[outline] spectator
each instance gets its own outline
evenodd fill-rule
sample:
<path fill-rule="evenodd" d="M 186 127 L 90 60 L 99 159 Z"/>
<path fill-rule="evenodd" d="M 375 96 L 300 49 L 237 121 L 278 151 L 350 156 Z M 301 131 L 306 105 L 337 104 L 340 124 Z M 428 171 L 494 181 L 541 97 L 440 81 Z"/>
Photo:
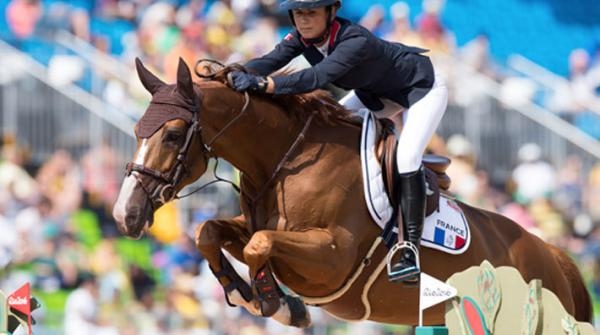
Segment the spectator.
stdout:
<path fill-rule="evenodd" d="M 87 252 L 83 249 L 83 245 L 79 242 L 73 233 L 64 230 L 57 236 L 57 240 L 56 242 L 57 248 L 54 253 L 54 258 L 61 274 L 61 287 L 65 289 L 73 289 L 79 284 L 78 282 L 80 274 L 88 270 L 90 266 Z"/>
<path fill-rule="evenodd" d="M 582 173 L 582 163 L 580 158 L 575 155 L 571 155 L 566 161 L 564 165 L 558 170 L 557 179 L 557 187 L 552 202 L 561 213 L 568 221 L 572 222 L 584 211 L 583 206 L 583 197 L 584 179 Z"/>
<path fill-rule="evenodd" d="M 114 236 L 117 234 L 114 222 L 111 213 L 113 204 L 116 200 L 119 189 L 119 174 L 121 171 L 121 167 L 117 165 L 117 156 L 115 151 L 107 142 L 103 142 L 98 147 L 92 148 L 81 158 L 81 168 L 83 176 L 82 185 L 82 204 L 83 208 L 88 208 L 92 210 L 100 222 L 100 228 L 104 236 Z"/>
<path fill-rule="evenodd" d="M 182 29 L 182 33 L 179 39 L 170 51 L 165 54 L 163 67 L 165 73 L 165 77 L 168 82 L 172 82 L 176 81 L 177 75 L 177 67 L 179 58 L 182 58 L 188 65 L 191 69 L 199 58 L 208 58 L 204 38 L 205 27 L 200 21 L 196 21 L 187 25 Z M 192 73 L 194 79 L 198 79 L 195 73 Z"/>
<path fill-rule="evenodd" d="M 419 46 L 423 44 L 417 33 L 412 28 L 410 20 L 410 8 L 407 3 L 403 1 L 400 1 L 393 4 L 390 9 L 392 20 L 392 29 L 383 37 L 388 40 L 394 41 L 413 46 Z"/>
<path fill-rule="evenodd" d="M 570 54 L 569 59 L 570 77 L 572 100 L 574 111 L 581 111 L 590 110 L 600 114 L 600 97 L 596 94 L 595 89 L 596 88 L 588 76 L 590 65 L 590 55 L 583 49 L 575 49 Z"/>
<path fill-rule="evenodd" d="M 501 79 L 501 72 L 492 58 L 490 48 L 490 40 L 487 32 L 480 32 L 474 39 L 466 43 L 461 49 L 459 58 L 461 62 L 475 70 L 497 80 Z"/>
<path fill-rule="evenodd" d="M 79 167 L 73 160 L 70 154 L 65 150 L 57 150 L 40 168 L 36 176 L 42 194 L 52 200 L 53 215 L 58 217 L 65 216 L 75 211 L 80 206 L 82 198 L 82 191 L 80 183 L 80 178 Z"/>
<path fill-rule="evenodd" d="M 16 257 L 16 261 L 20 263 L 29 262 L 37 255 L 43 253 L 42 247 L 49 231 L 56 229 L 56 224 L 51 216 L 52 212 L 52 204 L 49 198 L 44 196 L 40 196 L 36 203 L 25 208 L 18 213 L 14 220 L 14 225 L 19 237 Z"/>
<path fill-rule="evenodd" d="M 98 285 L 96 281 L 96 277 L 91 273 L 80 273 L 78 288 L 71 292 L 67 299 L 65 307 L 65 335 L 78 335 L 82 334 L 95 335 L 109 335 L 118 334 L 117 330 L 110 326 L 102 325 L 98 317 L 99 302 L 98 297 Z"/>
<path fill-rule="evenodd" d="M 543 238 L 542 232 L 539 228 L 538 224 L 532 216 L 524 205 L 514 201 L 512 201 L 499 208 L 499 213 L 505 216 L 513 221 L 529 232 L 541 238 Z"/>
<path fill-rule="evenodd" d="M 585 211 L 589 214 L 592 221 L 596 227 L 600 227 L 600 206 L 597 205 L 600 203 L 600 164 L 596 164 L 590 171 L 587 177 L 584 196 Z M 600 229 L 598 229 L 598 235 L 600 238 Z"/>
<path fill-rule="evenodd" d="M 36 29 L 36 26 L 42 15 L 42 8 L 39 0 L 12 0 L 8 5 L 6 12 L 6 19 L 9 28 L 16 38 L 22 39 L 27 38 L 32 36 Z"/>
<path fill-rule="evenodd" d="M 453 192 L 460 200 L 468 203 L 472 203 L 475 192 L 478 187 L 478 182 L 475 170 L 476 162 L 476 158 L 471 144 L 465 136 L 458 134 L 454 134 L 448 138 L 446 147 L 452 162 L 448 168 L 446 173 L 451 177 L 452 181 L 449 191 Z"/>
<path fill-rule="evenodd" d="M 153 291 L 144 291 L 129 307 L 127 311 L 129 321 L 133 323 L 135 331 L 134 334 L 138 334 L 159 335 L 168 334 L 168 326 L 166 311 L 163 304 L 159 304 L 153 295 Z"/>
<path fill-rule="evenodd" d="M 242 60 L 254 57 L 256 55 L 264 54 L 273 49 L 278 42 L 277 27 L 275 19 L 267 17 L 268 18 L 260 18 L 256 20 L 254 25 L 242 33 L 234 47 Z"/>
<path fill-rule="evenodd" d="M 56 292 L 61 288 L 62 276 L 55 257 L 57 249 L 57 244 L 56 239 L 57 231 L 47 231 L 42 242 L 40 243 L 38 251 L 30 262 L 34 274 L 32 283 L 34 287 L 44 292 Z"/>
<path fill-rule="evenodd" d="M 0 192 L 0 230 L 3 234 L 0 234 L 0 270 L 6 268 L 13 260 L 17 245 L 17 235 L 13 225 L 5 214 L 5 208 L 8 198 L 6 195 L 2 196 L 2 192 Z"/>
<path fill-rule="evenodd" d="M 2 156 L 0 162 L 0 188 L 11 194 L 11 199 L 6 200 L 18 202 L 17 207 L 22 207 L 27 203 L 31 203 L 34 199 L 38 191 L 37 183 L 24 168 L 26 161 L 27 152 L 24 147 L 16 143 L 16 141 L 6 136 L 2 150 Z M 15 215 L 20 208 L 4 208 L 8 211 L 11 211 L 11 215 Z"/>
<path fill-rule="evenodd" d="M 574 49 L 569 56 L 569 66 L 570 70 L 569 85 L 570 101 L 568 101 L 567 112 L 573 114 L 573 121 L 576 126 L 594 138 L 600 139 L 600 97 L 595 90 L 599 82 L 592 83 L 589 70 L 590 62 L 590 55 L 583 49 Z"/>
<path fill-rule="evenodd" d="M 542 159 L 541 149 L 536 143 L 527 143 L 520 148 L 518 152 L 519 163 L 512 173 L 512 180 L 515 184 L 513 196 L 517 201 L 524 204 L 528 204 L 535 200 L 542 198 L 547 198 L 552 195 L 556 188 L 556 172 L 554 167 L 548 162 Z"/>
<path fill-rule="evenodd" d="M 383 6 L 379 4 L 375 4 L 370 7 L 360 20 L 359 24 L 366 28 L 378 36 L 382 35 L 384 28 L 384 21 L 385 11 Z"/>
<path fill-rule="evenodd" d="M 443 24 L 440 17 L 444 4 L 444 0 L 423 0 L 423 13 L 417 18 L 417 31 L 422 42 L 422 46 L 430 50 L 434 58 L 443 55 L 450 55 L 453 51 L 453 42 L 446 28 Z"/>

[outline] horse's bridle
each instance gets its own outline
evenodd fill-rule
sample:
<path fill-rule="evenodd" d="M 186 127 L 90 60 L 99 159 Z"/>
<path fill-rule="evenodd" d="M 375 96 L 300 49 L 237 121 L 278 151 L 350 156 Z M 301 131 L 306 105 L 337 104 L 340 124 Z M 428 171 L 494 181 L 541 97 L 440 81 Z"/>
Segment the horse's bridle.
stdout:
<path fill-rule="evenodd" d="M 153 210 L 174 199 L 178 199 L 186 197 L 212 184 L 220 181 L 229 183 L 240 194 L 240 188 L 232 182 L 216 176 L 216 172 L 218 161 L 214 168 L 214 173 L 216 180 L 211 181 L 203 185 L 191 192 L 183 196 L 178 196 L 175 191 L 175 188 L 185 176 L 189 175 L 190 171 L 185 162 L 193 137 L 197 134 L 202 138 L 202 128 L 199 123 L 199 117 L 200 99 L 196 99 L 193 121 L 187 131 L 185 142 L 179 151 L 174 165 L 167 172 L 163 172 L 132 162 L 127 163 L 126 168 L 126 176 L 130 176 L 134 172 L 151 177 L 158 181 L 156 187 L 149 189 L 145 186 L 139 175 L 134 175 L 144 191 L 150 203 Z M 264 194 L 292 153 L 303 140 L 316 113 L 312 113 L 297 137 L 276 167 L 268 181 L 266 182 L 255 197 L 251 198 L 248 205 L 254 213 L 256 203 Z M 217 158 L 213 153 L 212 146 L 216 140 L 220 137 L 235 123 L 246 113 L 250 102 L 250 97 L 248 92 L 244 92 L 244 104 L 239 114 L 232 118 L 213 138 L 206 142 L 202 141 L 202 153 L 207 161 L 211 158 Z M 254 214 L 251 223 L 253 230 L 257 228 L 254 219 Z"/>
<path fill-rule="evenodd" d="M 126 175 L 128 176 L 135 172 L 152 177 L 158 181 L 156 185 L 153 189 L 148 189 L 137 175 L 135 176 L 145 192 L 154 210 L 156 208 L 154 204 L 158 202 L 159 206 L 177 197 L 175 192 L 175 188 L 181 181 L 184 177 L 190 173 L 188 168 L 184 162 L 193 138 L 195 134 L 201 132 L 201 128 L 199 124 L 198 120 L 195 116 L 192 123 L 188 129 L 185 140 L 177 155 L 175 162 L 167 172 L 163 172 L 132 162 L 127 163 L 126 168 Z M 203 149 L 203 154 L 206 154 Z"/>
<path fill-rule="evenodd" d="M 193 114 L 192 122 L 187 131 L 185 141 L 178 153 L 175 162 L 167 172 L 160 171 L 132 162 L 126 163 L 126 176 L 130 176 L 134 172 L 154 178 L 157 182 L 154 188 L 148 189 L 138 175 L 134 175 L 144 191 L 151 205 L 153 210 L 174 199 L 178 199 L 186 197 L 205 188 L 213 183 L 221 181 L 229 183 L 239 192 L 239 188 L 235 184 L 216 175 L 217 162 L 214 167 L 215 171 L 214 175 L 216 179 L 203 185 L 191 192 L 183 196 L 178 196 L 175 191 L 175 187 L 181 182 L 184 177 L 190 174 L 190 170 L 185 163 L 186 158 L 193 139 L 197 133 L 202 138 L 202 128 L 199 123 L 200 99 L 196 98 L 194 110 L 190 110 Z M 212 152 L 212 144 L 241 117 L 245 114 L 249 105 L 250 99 L 248 92 L 244 94 L 245 99 L 244 104 L 239 114 L 230 120 L 210 141 L 206 142 L 202 141 L 202 153 L 207 160 L 215 156 Z"/>

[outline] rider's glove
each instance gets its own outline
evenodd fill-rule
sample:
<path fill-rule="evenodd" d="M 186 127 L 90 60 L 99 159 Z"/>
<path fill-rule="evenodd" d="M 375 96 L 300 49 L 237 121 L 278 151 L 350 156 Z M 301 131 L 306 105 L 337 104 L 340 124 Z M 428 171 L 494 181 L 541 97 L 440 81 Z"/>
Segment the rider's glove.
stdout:
<path fill-rule="evenodd" d="M 266 78 L 262 76 L 258 76 L 251 74 L 239 71 L 235 71 L 231 73 L 232 85 L 235 90 L 240 92 L 247 91 L 251 91 L 263 93 L 265 92 L 267 88 L 268 82 Z"/>

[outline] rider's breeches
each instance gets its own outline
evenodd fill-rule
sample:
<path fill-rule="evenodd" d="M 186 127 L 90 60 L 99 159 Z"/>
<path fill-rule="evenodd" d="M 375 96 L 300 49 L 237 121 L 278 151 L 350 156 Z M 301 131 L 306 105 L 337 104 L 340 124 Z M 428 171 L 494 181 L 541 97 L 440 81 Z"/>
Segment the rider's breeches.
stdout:
<path fill-rule="evenodd" d="M 376 117 L 385 117 L 389 118 L 396 124 L 396 128 L 400 128 L 399 123 L 403 123 L 401 132 L 399 137 L 397 151 L 397 164 L 399 173 L 409 173 L 417 170 L 422 163 L 423 154 L 430 140 L 438 126 L 445 111 L 447 106 L 448 93 L 444 79 L 440 76 L 436 74 L 433 86 L 429 92 L 421 99 L 412 105 L 409 109 L 405 110 L 402 106 L 388 99 L 381 99 L 384 104 L 384 109 L 375 113 Z M 339 101 L 348 109 L 364 116 L 359 110 L 366 108 L 352 90 L 351 92 Z"/>

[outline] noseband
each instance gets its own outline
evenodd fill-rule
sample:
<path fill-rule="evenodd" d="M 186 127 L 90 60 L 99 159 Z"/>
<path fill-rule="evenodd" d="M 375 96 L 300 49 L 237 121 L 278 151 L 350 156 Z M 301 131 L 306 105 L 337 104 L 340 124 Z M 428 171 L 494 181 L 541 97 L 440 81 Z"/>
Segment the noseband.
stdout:
<path fill-rule="evenodd" d="M 132 162 L 126 163 L 126 176 L 132 175 L 132 171 L 150 177 L 157 181 L 156 187 L 149 189 L 142 181 L 139 175 L 134 175 L 149 199 L 153 210 L 172 200 L 186 197 L 216 182 L 221 181 L 230 183 L 239 193 L 239 188 L 231 182 L 221 178 L 216 175 L 216 169 L 217 165 L 215 165 L 215 175 L 216 179 L 183 196 L 178 196 L 175 191 L 176 186 L 181 182 L 184 177 L 189 175 L 190 171 L 185 162 L 193 138 L 197 133 L 202 138 L 202 128 L 199 123 L 199 112 L 200 104 L 199 99 L 196 99 L 193 121 L 187 131 L 185 141 L 179 151 L 175 162 L 167 172 L 160 171 Z M 245 99 L 244 104 L 239 114 L 229 121 L 210 141 L 206 142 L 202 141 L 202 153 L 207 160 L 214 156 L 212 150 L 212 144 L 220 137 L 240 118 L 245 114 L 249 105 L 250 99 L 249 95 L 246 91 L 244 95 Z"/>

